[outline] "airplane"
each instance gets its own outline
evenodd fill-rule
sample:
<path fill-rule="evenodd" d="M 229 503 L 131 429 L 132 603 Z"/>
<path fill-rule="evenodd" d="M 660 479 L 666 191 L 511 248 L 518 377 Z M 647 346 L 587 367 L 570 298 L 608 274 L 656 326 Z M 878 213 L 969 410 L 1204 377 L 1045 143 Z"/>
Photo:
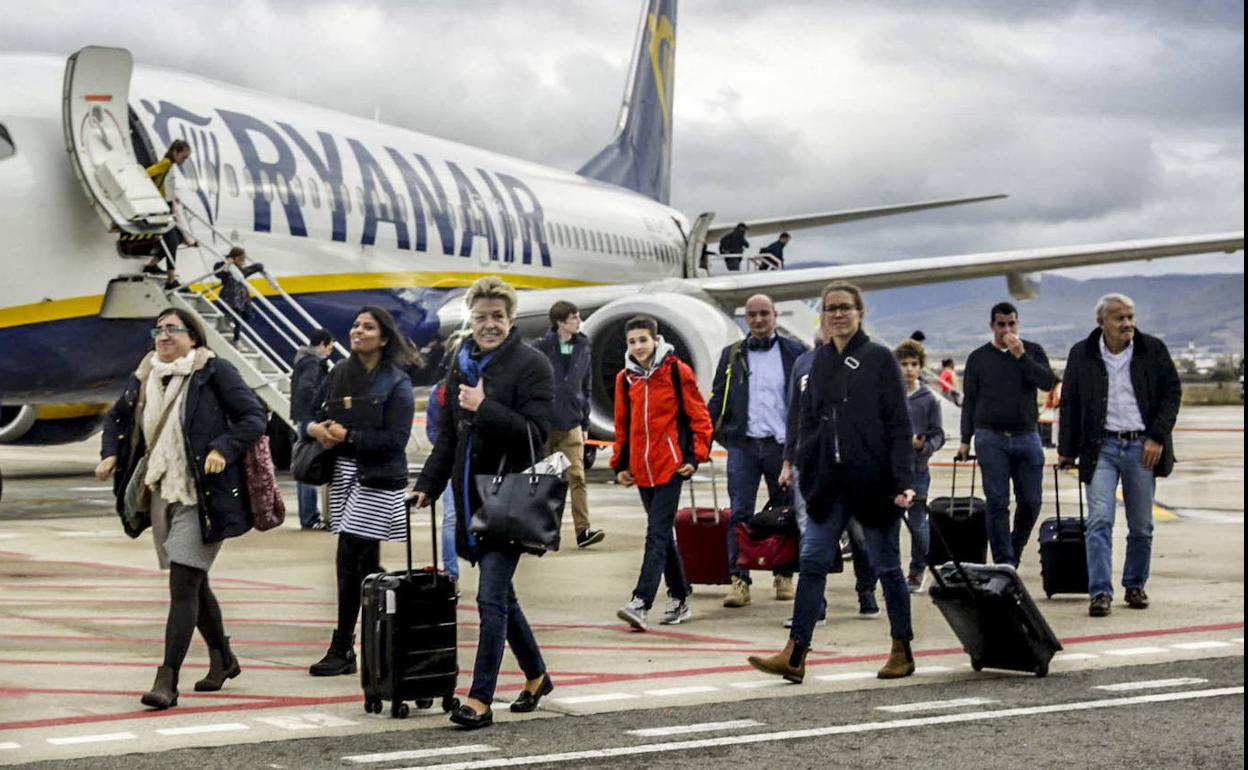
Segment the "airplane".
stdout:
<path fill-rule="evenodd" d="M 113 300 L 137 278 L 137 265 L 118 258 L 118 234 L 152 234 L 169 228 L 169 210 L 143 172 L 178 137 L 190 142 L 193 157 L 181 167 L 186 207 L 201 246 L 178 251 L 180 275 L 207 274 L 223 249 L 238 243 L 266 265 L 273 282 L 255 281 L 259 294 L 295 298 L 311 319 L 342 336 L 361 305 L 387 307 L 416 345 L 429 345 L 463 324 L 462 290 L 480 275 L 498 274 L 521 290 L 517 320 L 526 335 L 543 331 L 550 303 L 569 299 L 588 317 L 583 329 L 594 343 L 593 434 L 611 434 L 611 380 L 623 361 L 623 322 L 639 312 L 654 315 L 706 390 L 720 349 L 743 335 L 732 314 L 751 294 L 765 291 L 778 301 L 811 299 L 831 279 L 853 280 L 867 290 L 1004 274 L 1015 297 L 1033 295 L 1044 270 L 1243 249 L 1243 232 L 771 271 L 710 274 L 698 266 L 706 246 L 732 227 L 705 211 L 691 218 L 669 205 L 677 0 L 647 0 L 614 138 L 575 173 L 180 72 L 136 65 L 126 49 L 87 47 L 70 56 L 0 54 L 0 242 L 0 443 L 55 444 L 81 440 L 93 434 L 143 352 L 150 319 L 108 312 Z M 1001 198 L 982 195 L 750 221 L 752 234 L 813 227 Z"/>

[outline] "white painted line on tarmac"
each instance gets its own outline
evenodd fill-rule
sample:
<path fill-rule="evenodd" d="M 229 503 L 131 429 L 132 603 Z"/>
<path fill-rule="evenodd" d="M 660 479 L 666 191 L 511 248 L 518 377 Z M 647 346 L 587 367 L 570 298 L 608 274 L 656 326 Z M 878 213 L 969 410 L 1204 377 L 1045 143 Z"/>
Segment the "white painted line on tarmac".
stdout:
<path fill-rule="evenodd" d="M 984 711 L 980 711 L 793 730 L 737 735 L 538 755 L 505 757 L 446 764 L 392 769 L 397 770 L 484 770 L 488 768 L 581 762 L 598 759 L 661 754 L 702 749 L 778 742 L 840 735 L 879 732 L 928 726 L 1005 719 L 1043 714 L 1088 711 L 1153 703 L 1173 702 L 1231 696 L 1245 694 L 1243 685 L 1235 687 L 1134 696 L 1088 701 Z"/>
<path fill-rule="evenodd" d="M 17 539 L 21 538 L 25 536 L 23 533 L 0 533 L 0 540 L 4 540 Z"/>
<path fill-rule="evenodd" d="M 942 710 L 992 704 L 999 702 L 993 699 L 976 697 L 958 699 L 916 702 L 876 707 L 876 710 L 892 713 L 909 713 L 914 712 Z"/>
<path fill-rule="evenodd" d="M 949 672 L 954 670 L 952 667 L 936 665 L 931 666 L 917 667 L 915 671 L 915 675 L 920 675 Z"/>
<path fill-rule="evenodd" d="M 783 679 L 773 679 L 735 683 L 731 683 L 729 686 L 739 689 L 754 689 L 786 685 L 792 684 L 788 681 Z"/>
<path fill-rule="evenodd" d="M 679 696 L 714 692 L 718 692 L 720 688 L 712 686 L 688 686 L 686 687 L 681 687 L 651 690 L 645 691 L 645 694 L 660 697 Z"/>
<path fill-rule="evenodd" d="M 1231 640 L 1233 643 L 1244 644 L 1244 639 L 1245 638 L 1241 637 L 1239 638 L 1235 638 Z"/>
<path fill-rule="evenodd" d="M 649 728 L 625 731 L 627 734 L 645 737 L 657 737 L 679 735 L 763 726 L 764 723 L 749 719 L 692 724 L 655 728 Z"/>
<path fill-rule="evenodd" d="M 358 764 L 378 763 L 392 761 L 435 758 L 441 756 L 447 756 L 500 751 L 497 747 L 484 744 L 466 744 L 468 745 L 450 746 L 432 749 L 422 749 L 347 756 L 342 757 L 342 761 Z"/>
<path fill-rule="evenodd" d="M 1073 652 L 1069 653 L 1065 652 L 1059 652 L 1054 657 L 1054 661 L 1078 661 L 1094 659 L 1100 657 L 1098 654 L 1093 653 Z"/>
<path fill-rule="evenodd" d="M 116 533 L 109 531 L 63 531 L 56 533 L 59 537 L 70 538 L 84 538 L 101 537 L 110 538 L 115 536 L 120 533 Z"/>
<path fill-rule="evenodd" d="M 1106 651 L 1106 654 L 1118 656 L 1136 656 L 1163 653 L 1168 652 L 1165 648 L 1153 646 L 1147 646 L 1143 647 L 1128 648 Z"/>
<path fill-rule="evenodd" d="M 291 730 L 305 730 L 329 727 L 353 726 L 359 723 L 330 715 L 312 713 L 306 714 L 289 715 L 269 717 L 256 717 L 255 721 L 282 729 Z"/>
<path fill-rule="evenodd" d="M 557 702 L 569 705 L 606 702 L 638 698 L 638 695 L 626 693 L 604 693 L 589 695 L 563 697 L 555 699 Z"/>
<path fill-rule="evenodd" d="M 869 679 L 875 679 L 879 677 L 875 672 L 863 671 L 849 672 L 815 676 L 814 678 L 821 681 L 835 682 L 864 680 Z"/>
<path fill-rule="evenodd" d="M 1201 641 L 1171 644 L 1171 648 L 1182 650 L 1198 650 L 1222 648 L 1234 646 L 1230 642 L 1218 641 Z"/>
<path fill-rule="evenodd" d="M 46 739 L 49 744 L 56 745 L 74 745 L 90 743 L 116 741 L 135 740 L 136 736 L 132 733 L 126 732 L 117 733 L 77 736 L 57 738 L 50 738 Z"/>
<path fill-rule="evenodd" d="M 1187 686 L 1207 683 L 1208 679 L 1189 677 L 1165 679 L 1138 681 L 1095 686 L 1091 689 L 1115 692 Z"/>
<path fill-rule="evenodd" d="M 218 723 L 214 724 L 157 729 L 155 732 L 161 735 L 173 736 L 240 731 L 250 730 L 250 726 L 239 723 Z"/>
<path fill-rule="evenodd" d="M 14 742 L 0 742 L 0 750 L 13 750 L 21 748 L 21 744 Z"/>

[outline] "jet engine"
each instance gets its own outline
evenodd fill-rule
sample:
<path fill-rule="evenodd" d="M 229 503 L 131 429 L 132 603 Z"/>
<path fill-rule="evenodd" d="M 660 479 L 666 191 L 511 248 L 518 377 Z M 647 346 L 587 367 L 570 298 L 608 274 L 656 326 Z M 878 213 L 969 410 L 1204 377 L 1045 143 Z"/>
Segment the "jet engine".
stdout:
<path fill-rule="evenodd" d="M 743 333 L 731 317 L 712 303 L 694 296 L 662 291 L 630 296 L 610 302 L 594 312 L 581 327 L 592 343 L 592 375 L 591 436 L 608 440 L 614 435 L 614 414 L 613 410 L 615 377 L 624 365 L 626 353 L 624 326 L 629 319 L 640 314 L 649 315 L 658 321 L 661 336 L 675 347 L 677 355 L 694 369 L 702 393 L 708 394 L 722 347 L 743 338 Z"/>
<path fill-rule="evenodd" d="M 1040 288 L 1042 277 L 1041 273 L 1019 273 L 1007 273 L 1007 284 L 1009 292 L 1014 299 L 1021 300 L 1032 300 L 1040 297 Z"/>
<path fill-rule="evenodd" d="M 109 408 L 109 404 L 56 404 L 34 405 L 0 405 L 0 444 L 31 445 L 55 445 L 79 442 L 88 438 L 98 431 Z"/>

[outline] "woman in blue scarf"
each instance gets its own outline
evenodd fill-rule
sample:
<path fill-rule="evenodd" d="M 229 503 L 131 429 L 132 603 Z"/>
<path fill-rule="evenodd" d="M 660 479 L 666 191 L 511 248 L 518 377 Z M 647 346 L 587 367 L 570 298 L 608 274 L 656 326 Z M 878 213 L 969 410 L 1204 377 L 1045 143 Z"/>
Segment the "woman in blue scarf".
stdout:
<path fill-rule="evenodd" d="M 416 505 L 426 507 L 451 483 L 459 512 L 456 534 L 459 555 L 480 566 L 477 600 L 480 618 L 480 632 L 472 685 L 465 703 L 450 716 L 453 722 L 471 730 L 493 724 L 492 704 L 505 645 L 509 644 L 526 676 L 526 686 L 509 708 L 514 712 L 531 712 L 553 687 L 539 649 L 516 596 L 512 580 L 524 549 L 515 543 L 475 537 L 468 532 L 468 522 L 481 503 L 472 481 L 474 474 L 497 472 L 502 462 L 503 473 L 516 472 L 530 466 L 532 453 L 543 448 L 551 425 L 553 405 L 553 374 L 545 355 L 526 345 L 514 327 L 516 292 L 501 279 L 491 276 L 477 280 L 466 293 L 472 337 L 464 341 L 446 381 L 445 405 L 439 416 L 438 439 L 415 485 Z"/>

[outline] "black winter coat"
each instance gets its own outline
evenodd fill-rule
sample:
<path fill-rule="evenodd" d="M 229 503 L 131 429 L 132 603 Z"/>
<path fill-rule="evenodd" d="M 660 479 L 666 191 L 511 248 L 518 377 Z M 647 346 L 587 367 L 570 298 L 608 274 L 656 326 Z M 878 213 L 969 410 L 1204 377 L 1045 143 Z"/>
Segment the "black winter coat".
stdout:
<path fill-rule="evenodd" d="M 453 484 L 458 510 L 456 534 L 458 554 L 476 562 L 476 553 L 468 542 L 467 523 L 481 504 L 474 484 L 469 483 L 469 506 L 463 506 L 464 481 L 469 450 L 472 475 L 494 475 L 501 466 L 504 473 L 521 471 L 531 465 L 534 453 L 540 460 L 551 425 L 553 404 L 553 376 L 550 365 L 543 354 L 523 342 L 518 331 L 513 329 L 483 373 L 485 398 L 475 414 L 459 408 L 459 389 L 465 377 L 453 361 L 447 378 L 445 404 L 439 416 L 438 439 L 413 489 L 437 500 L 449 482 Z"/>
<path fill-rule="evenodd" d="M 591 396 L 591 343 L 586 335 L 579 333 L 572 338 L 573 350 L 568 357 L 561 353 L 561 345 L 557 332 L 551 329 L 540 339 L 532 344 L 546 356 L 552 368 L 554 379 L 554 404 L 552 428 L 565 431 L 580 427 L 587 429 L 589 423 Z"/>
<path fill-rule="evenodd" d="M 315 399 L 322 383 L 329 370 L 329 362 L 318 355 L 313 348 L 307 346 L 299 348 L 294 362 L 291 378 L 291 392 L 290 397 L 291 411 L 290 415 L 292 422 L 299 426 L 313 419 L 317 413 L 318 405 Z"/>
<path fill-rule="evenodd" d="M 185 401 L 180 415 L 171 415 L 170 420 L 181 417 L 187 456 L 194 474 L 203 542 L 215 542 L 243 534 L 252 528 L 252 517 L 242 459 L 248 449 L 264 432 L 267 422 L 267 411 L 233 365 L 217 357 L 211 357 L 196 366 L 185 389 Z M 143 386 L 137 375 L 132 375 L 122 395 L 107 414 L 102 439 L 102 457 L 117 456 L 117 471 L 114 477 L 114 491 L 120 516 L 126 487 L 146 447 L 140 424 Z M 204 461 L 212 449 L 218 450 L 227 462 L 226 468 L 219 474 L 205 474 Z"/>
<path fill-rule="evenodd" d="M 1108 373 L 1100 352 L 1101 331 L 1099 327 L 1071 348 L 1062 385 L 1059 436 L 1059 456 L 1078 458 L 1080 479 L 1086 484 L 1091 481 L 1104 439 L 1108 392 Z M 1172 434 L 1181 402 L 1181 383 L 1175 366 L 1166 346 L 1160 339 L 1142 333 L 1137 330 L 1134 335 L 1130 377 L 1146 435 L 1164 446 L 1162 456 L 1154 467 L 1154 476 L 1165 477 L 1172 472 L 1175 461 Z"/>
<path fill-rule="evenodd" d="M 905 388 L 900 368 L 892 352 L 859 330 L 842 352 L 830 343 L 816 349 L 812 369 L 799 398 L 800 409 L 798 445 L 795 452 L 803 495 L 811 518 L 823 522 L 835 501 L 843 498 L 853 516 L 866 526 L 887 526 L 903 513 L 893 502 L 894 496 L 912 487 L 913 465 L 912 429 L 907 406 Z"/>
<path fill-rule="evenodd" d="M 715 426 L 715 439 L 724 445 L 745 439 L 747 435 L 749 403 L 749 376 L 747 339 L 726 346 L 722 349 L 712 383 L 712 394 L 707 406 L 711 419 Z M 786 388 L 786 405 L 791 395 L 787 392 L 794 363 L 808 349 L 801 342 L 778 334 L 775 344 L 779 346 Z M 731 380 L 727 375 L 731 367 Z M 795 437 L 785 436 L 789 441 Z"/>

